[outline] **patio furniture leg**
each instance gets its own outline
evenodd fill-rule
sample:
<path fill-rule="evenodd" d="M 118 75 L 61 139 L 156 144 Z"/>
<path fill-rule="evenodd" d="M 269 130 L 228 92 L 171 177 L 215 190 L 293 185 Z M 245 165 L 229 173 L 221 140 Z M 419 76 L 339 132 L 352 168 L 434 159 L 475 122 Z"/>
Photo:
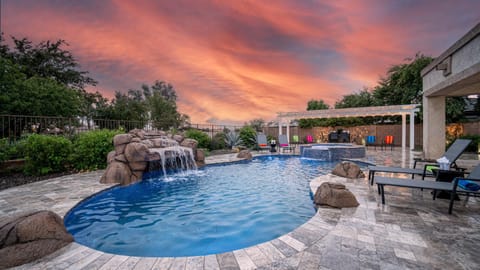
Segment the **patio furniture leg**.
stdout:
<path fill-rule="evenodd" d="M 452 214 L 453 208 L 453 206 L 455 199 L 456 192 L 454 191 L 450 193 L 451 195 L 450 200 L 448 213 L 451 214 Z"/>
<path fill-rule="evenodd" d="M 369 173 L 370 186 L 371 185 L 373 185 L 374 176 L 375 172 L 370 170 Z"/>
<path fill-rule="evenodd" d="M 383 204 L 385 204 L 385 200 L 384 189 L 384 185 L 379 185 L 381 191 L 382 203 Z"/>

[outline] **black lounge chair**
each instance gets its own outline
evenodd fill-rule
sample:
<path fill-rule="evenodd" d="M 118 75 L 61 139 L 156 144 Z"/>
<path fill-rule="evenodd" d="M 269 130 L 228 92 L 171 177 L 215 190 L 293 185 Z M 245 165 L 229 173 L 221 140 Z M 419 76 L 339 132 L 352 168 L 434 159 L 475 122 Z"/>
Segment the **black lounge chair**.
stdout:
<path fill-rule="evenodd" d="M 377 172 L 408 174 L 412 175 L 412 180 L 415 175 L 421 175 L 423 180 L 427 176 L 432 176 L 432 173 L 428 171 L 429 166 L 438 166 L 436 160 L 424 159 L 414 159 L 414 168 L 388 167 L 390 166 L 369 166 L 369 180 L 371 185 L 373 185 L 375 174 Z M 458 168 L 455 162 L 460 156 L 471 142 L 471 140 L 467 139 L 457 139 L 446 151 L 443 156 L 447 158 L 451 163 L 451 167 Z M 416 166 L 418 162 L 426 162 L 423 169 L 417 169 Z"/>
<path fill-rule="evenodd" d="M 385 197 L 384 186 L 393 186 L 424 189 L 433 189 L 433 201 L 436 197 L 437 191 L 446 191 L 450 193 L 450 200 L 448 213 L 451 214 L 453 210 L 453 205 L 457 194 L 467 196 L 467 201 L 470 196 L 480 197 L 480 187 L 480 165 L 477 165 L 467 177 L 457 177 L 451 182 L 429 181 L 386 177 L 377 177 L 376 182 L 378 186 L 378 191 L 382 199 L 382 204 L 385 204 Z"/>

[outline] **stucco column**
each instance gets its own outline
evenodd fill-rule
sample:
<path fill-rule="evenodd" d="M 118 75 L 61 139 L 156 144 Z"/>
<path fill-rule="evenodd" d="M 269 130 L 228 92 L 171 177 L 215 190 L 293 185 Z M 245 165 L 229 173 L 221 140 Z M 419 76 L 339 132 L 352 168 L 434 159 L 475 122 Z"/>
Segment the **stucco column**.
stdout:
<path fill-rule="evenodd" d="M 279 133 L 277 134 L 282 135 L 282 129 L 283 123 L 283 119 L 280 119 L 279 123 L 278 127 L 279 125 L 278 131 Z"/>
<path fill-rule="evenodd" d="M 445 150 L 445 96 L 429 97 L 423 96 L 423 150 L 426 158 L 433 159 L 439 158 L 443 154 Z"/>

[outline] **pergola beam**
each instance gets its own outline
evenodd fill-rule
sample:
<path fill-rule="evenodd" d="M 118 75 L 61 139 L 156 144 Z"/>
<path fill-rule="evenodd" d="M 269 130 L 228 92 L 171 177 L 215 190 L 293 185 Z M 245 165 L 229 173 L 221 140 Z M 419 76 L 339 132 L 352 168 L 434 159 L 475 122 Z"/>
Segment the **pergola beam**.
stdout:
<path fill-rule="evenodd" d="M 393 116 L 399 115 L 402 116 L 402 149 L 406 149 L 406 115 L 410 115 L 410 149 L 414 150 L 414 118 L 415 112 L 419 112 L 418 104 L 409 104 L 407 105 L 377 106 L 373 107 L 363 107 L 353 108 L 337 109 L 315 110 L 295 112 L 278 112 L 277 117 L 279 124 L 279 133 L 281 136 L 283 123 L 286 123 L 287 127 L 287 134 L 289 134 L 289 121 L 297 119 L 326 118 L 355 117 Z"/>

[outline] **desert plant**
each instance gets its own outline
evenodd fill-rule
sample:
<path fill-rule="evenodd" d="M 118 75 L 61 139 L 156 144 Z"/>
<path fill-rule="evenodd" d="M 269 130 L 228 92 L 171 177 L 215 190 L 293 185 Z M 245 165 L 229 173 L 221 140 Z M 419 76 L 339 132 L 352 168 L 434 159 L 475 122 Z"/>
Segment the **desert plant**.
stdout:
<path fill-rule="evenodd" d="M 74 138 L 73 145 L 73 149 L 70 160 L 73 167 L 78 170 L 93 170 L 106 168 L 107 163 L 107 154 L 114 149 L 113 143 L 112 143 L 114 135 L 122 133 L 121 131 L 109 130 L 96 130 L 79 134 Z"/>
<path fill-rule="evenodd" d="M 50 173 L 65 171 L 67 168 L 68 160 L 72 147 L 71 141 L 61 136 L 41 135 L 35 134 L 28 138 L 25 147 L 25 173 L 31 175 L 42 175 Z"/>
<path fill-rule="evenodd" d="M 231 149 L 233 149 L 233 147 L 236 147 L 242 145 L 242 140 L 240 137 L 239 133 L 237 133 L 233 131 L 228 131 L 230 132 L 225 133 L 225 142 L 227 146 Z"/>

